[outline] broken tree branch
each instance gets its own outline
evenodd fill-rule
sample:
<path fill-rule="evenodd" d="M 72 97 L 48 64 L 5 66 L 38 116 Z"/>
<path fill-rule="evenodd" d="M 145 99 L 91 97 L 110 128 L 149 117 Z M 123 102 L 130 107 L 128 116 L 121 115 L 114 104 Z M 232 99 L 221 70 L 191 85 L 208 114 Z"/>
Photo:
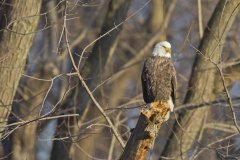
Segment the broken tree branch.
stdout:
<path fill-rule="evenodd" d="M 136 127 L 132 133 L 129 139 L 122 155 L 121 156 L 120 160 L 144 160 L 149 150 L 153 145 L 162 124 L 165 120 L 165 118 L 164 118 L 169 110 L 169 106 L 168 106 L 167 102 L 157 101 L 159 102 L 155 102 L 151 103 L 150 108 L 144 109 L 142 110 L 137 123 Z"/>

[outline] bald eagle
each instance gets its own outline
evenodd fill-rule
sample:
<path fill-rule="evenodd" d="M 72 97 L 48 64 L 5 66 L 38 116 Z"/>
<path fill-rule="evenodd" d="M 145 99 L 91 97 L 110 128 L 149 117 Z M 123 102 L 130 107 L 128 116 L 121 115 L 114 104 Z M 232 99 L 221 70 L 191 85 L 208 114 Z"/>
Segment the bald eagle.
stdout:
<path fill-rule="evenodd" d="M 141 77 L 142 83 L 143 98 L 146 103 L 150 103 L 160 101 L 167 102 L 169 105 L 170 111 L 173 111 L 175 101 L 176 93 L 177 80 L 176 79 L 176 73 L 173 62 L 172 63 L 171 56 L 171 44 L 166 41 L 162 41 L 164 42 L 157 43 L 153 51 L 152 56 L 148 58 L 145 60 L 143 68 Z M 169 119 L 170 114 L 169 111 L 165 118 L 165 121 Z"/>

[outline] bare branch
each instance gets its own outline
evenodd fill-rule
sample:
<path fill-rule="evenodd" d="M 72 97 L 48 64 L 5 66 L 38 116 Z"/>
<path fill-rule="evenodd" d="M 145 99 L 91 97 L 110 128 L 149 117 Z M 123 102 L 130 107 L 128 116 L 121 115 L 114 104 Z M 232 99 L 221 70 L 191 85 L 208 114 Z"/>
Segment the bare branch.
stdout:
<path fill-rule="evenodd" d="M 91 92 L 84 80 L 79 71 L 77 65 L 76 65 L 72 55 L 71 50 L 69 44 L 67 32 L 66 18 L 67 14 L 67 1 L 65 1 L 65 6 L 64 23 L 64 27 L 63 32 L 64 30 L 64 35 L 67 46 L 68 52 L 71 59 L 73 65 L 78 75 L 78 77 L 88 94 L 91 99 L 101 113 L 109 124 L 113 132 L 116 137 L 116 138 L 119 142 L 124 149 L 125 144 L 118 133 L 116 128 L 114 126 L 110 119 L 104 111 L 103 109 L 94 97 Z"/>

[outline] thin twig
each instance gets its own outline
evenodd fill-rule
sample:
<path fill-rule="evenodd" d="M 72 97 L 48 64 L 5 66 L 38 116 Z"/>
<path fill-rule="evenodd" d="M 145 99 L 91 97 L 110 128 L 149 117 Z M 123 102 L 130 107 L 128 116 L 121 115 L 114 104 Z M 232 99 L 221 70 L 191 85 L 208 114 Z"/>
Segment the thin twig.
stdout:
<path fill-rule="evenodd" d="M 54 84 L 54 80 L 62 76 L 62 74 L 59 75 L 54 77 L 51 81 L 50 87 L 49 88 L 43 100 L 41 108 L 39 114 L 39 116 L 41 116 L 44 106 L 50 92 L 51 91 Z M 50 111 L 44 114 L 43 116 L 46 116 L 52 113 L 58 105 L 62 101 L 62 97 L 53 107 Z"/>
<path fill-rule="evenodd" d="M 196 103 L 198 104 L 194 103 L 185 104 L 175 108 L 174 111 L 174 112 L 178 112 L 183 110 L 184 109 L 188 109 L 190 110 L 203 107 L 210 105 L 220 104 L 226 102 L 228 102 L 224 99 L 219 99 L 221 100 L 217 100 L 206 102 Z M 240 100 L 240 97 L 235 97 L 237 98 L 233 98 L 232 100 Z"/>
<path fill-rule="evenodd" d="M 220 100 L 207 101 L 209 102 L 192 103 L 185 104 L 178 106 L 177 105 L 175 109 L 174 107 L 174 112 L 181 112 L 183 110 L 191 110 L 203 107 L 207 107 L 206 106 L 219 104 L 227 102 L 227 100 L 225 99 L 218 99 Z M 123 110 L 132 109 L 148 107 L 150 105 L 145 103 L 144 104 L 143 100 L 134 100 L 136 101 L 131 101 L 131 103 L 124 104 L 117 107 L 114 107 L 105 109 L 105 111 L 114 110 Z M 234 97 L 236 98 L 232 98 L 232 100 L 236 101 L 240 100 L 240 97 Z M 139 104 L 135 106 L 131 106 L 134 104 Z M 239 104 L 236 104 L 232 106 L 236 106 Z M 132 107 L 127 107 L 130 106 Z"/>
<path fill-rule="evenodd" d="M 5 128 L 14 126 L 18 126 L 18 127 L 26 125 L 32 122 L 39 121 L 48 120 L 62 118 L 67 117 L 71 117 L 75 116 L 73 117 L 79 116 L 79 114 L 69 114 L 65 115 L 61 115 L 49 117 L 43 116 L 29 120 L 25 121 L 18 122 L 12 123 L 8 125 L 1 127 L 0 128 Z"/>
<path fill-rule="evenodd" d="M 12 124 L 10 124 L 2 128 L 6 128 L 9 127 L 14 126 L 14 128 L 4 134 L 1 138 L 2 141 L 8 137 L 10 135 L 16 130 L 21 127 L 29 124 L 33 122 L 45 120 L 49 120 L 54 119 L 68 117 L 75 116 L 79 116 L 79 114 L 70 114 L 66 115 L 62 115 L 50 117 L 43 116 L 30 120 L 21 122 L 17 122 Z M 18 125 L 16 126 L 13 125 Z"/>
<path fill-rule="evenodd" d="M 229 139 L 239 134 L 237 133 L 235 133 L 231 135 L 218 140 L 209 144 L 205 147 L 200 150 L 193 158 L 193 160 L 197 158 L 205 149 L 213 149 L 211 147 L 216 144 Z"/>

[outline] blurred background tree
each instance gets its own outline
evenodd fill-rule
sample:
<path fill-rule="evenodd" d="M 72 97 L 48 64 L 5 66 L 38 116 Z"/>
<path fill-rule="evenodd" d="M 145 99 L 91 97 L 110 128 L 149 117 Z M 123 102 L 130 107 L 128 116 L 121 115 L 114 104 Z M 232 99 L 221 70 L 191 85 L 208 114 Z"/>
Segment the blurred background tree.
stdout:
<path fill-rule="evenodd" d="M 0 113 L 1 159 L 36 159 L 40 160 L 51 159 L 118 159 L 123 151 L 119 142 L 115 137 L 109 124 L 93 103 L 80 80 L 73 63 L 77 64 L 77 70 L 83 77 L 92 95 L 110 118 L 125 143 L 131 134 L 131 128 L 134 128 L 139 115 L 139 109 L 143 103 L 140 80 L 143 58 L 150 56 L 155 43 L 161 40 L 168 40 L 172 45 L 172 53 L 178 75 L 178 104 L 170 119 L 162 126 L 154 146 L 148 156 L 149 159 L 240 159 L 240 138 L 238 130 L 239 112 L 239 65 L 240 27 L 239 10 L 240 0 L 200 0 L 196 1 L 158 0 L 86 0 L 78 1 L 72 0 L 26 1 L 14 0 L 10 1 L 0 0 Z M 69 57 L 71 53 L 73 60 Z"/>

